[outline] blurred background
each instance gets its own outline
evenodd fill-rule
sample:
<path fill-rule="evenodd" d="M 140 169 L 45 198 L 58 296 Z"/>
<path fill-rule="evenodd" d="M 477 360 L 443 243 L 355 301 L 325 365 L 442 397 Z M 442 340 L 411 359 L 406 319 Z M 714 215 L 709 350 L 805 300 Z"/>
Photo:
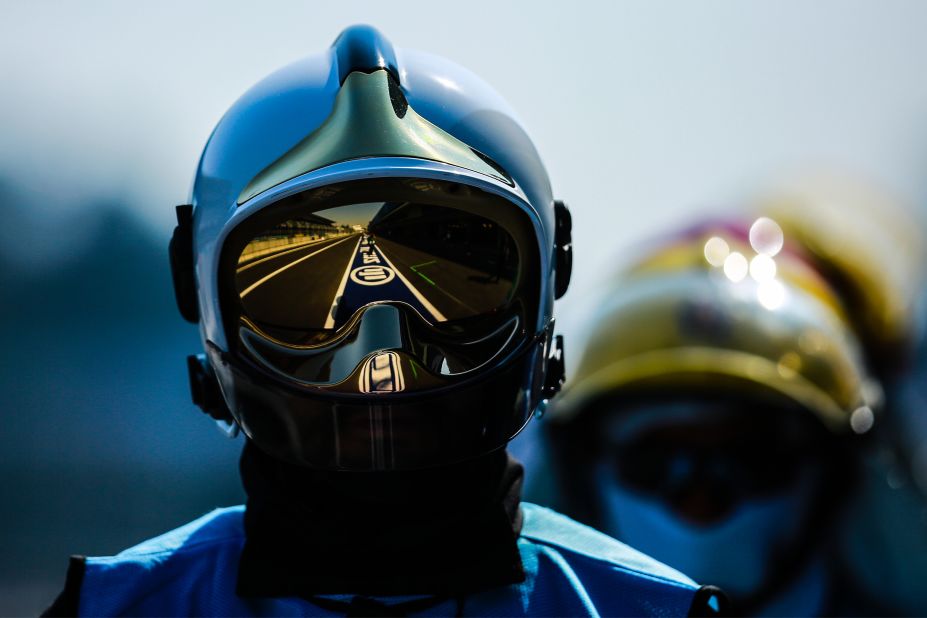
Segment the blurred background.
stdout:
<path fill-rule="evenodd" d="M 236 462 L 241 442 L 225 439 L 189 401 L 183 357 L 199 347 L 196 329 L 182 321 L 174 308 L 166 252 L 176 204 L 186 202 L 199 152 L 222 113 L 252 84 L 282 65 L 327 47 L 342 28 L 358 21 L 376 25 L 398 46 L 430 50 L 465 65 L 497 88 L 521 114 L 549 169 L 556 193 L 573 208 L 576 264 L 571 290 L 557 308 L 559 330 L 566 334 L 566 355 L 582 339 L 589 297 L 603 271 L 615 267 L 634 242 L 703 210 L 726 209 L 786 178 L 820 166 L 860 175 L 910 204 L 927 204 L 927 84 L 923 72 L 927 4 L 917 1 L 728 2 L 468 3 L 148 2 L 6 2 L 0 5 L 4 34 L 0 39 L 0 332 L 3 341 L 0 407 L 0 615 L 38 613 L 62 587 L 68 554 L 109 554 L 189 520 L 209 509 L 241 501 Z"/>

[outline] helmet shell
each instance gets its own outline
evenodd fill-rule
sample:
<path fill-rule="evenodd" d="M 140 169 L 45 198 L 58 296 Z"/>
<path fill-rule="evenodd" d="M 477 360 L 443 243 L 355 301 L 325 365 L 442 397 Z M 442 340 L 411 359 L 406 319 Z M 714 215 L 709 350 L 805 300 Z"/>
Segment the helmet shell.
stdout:
<path fill-rule="evenodd" d="M 719 392 L 781 396 L 812 412 L 828 428 L 839 434 L 865 426 L 859 415 L 872 415 L 872 381 L 868 378 L 858 342 L 848 324 L 838 297 L 795 248 L 787 243 L 773 256 L 760 257 L 763 269 L 749 265 L 759 254 L 749 243 L 749 225 L 715 222 L 694 227 L 659 244 L 631 267 L 608 281 L 606 298 L 575 374 L 550 413 L 554 421 L 569 422 L 585 412 L 591 403 L 604 395 L 658 393 L 677 388 L 704 388 Z"/>
<path fill-rule="evenodd" d="M 195 383 L 218 382 L 219 397 L 229 409 L 203 409 L 219 419 L 229 413 L 251 439 L 274 456 L 307 466 L 363 470 L 439 465 L 499 448 L 522 427 L 540 401 L 560 389 L 562 366 L 548 360 L 559 355 L 559 339 L 552 338 L 554 297 L 565 292 L 571 262 L 569 213 L 563 203 L 553 201 L 548 174 L 520 122 L 498 93 L 469 71 L 437 56 L 393 47 L 378 31 L 366 26 L 353 26 L 342 33 L 329 50 L 280 69 L 251 88 L 226 113 L 212 132 L 199 163 L 192 194 L 192 224 L 189 207 L 177 230 L 192 229 L 192 239 L 177 231 L 171 247 L 193 246 L 189 261 L 172 247 L 172 261 L 190 266 L 175 268 L 175 290 L 195 289 L 195 304 L 177 296 L 183 315 L 198 320 L 209 363 L 197 365 Z M 264 371 L 243 357 L 232 341 L 237 324 L 225 324 L 223 302 L 228 263 L 223 253 L 227 240 L 250 231 L 241 223 L 259 221 L 287 197 L 329 185 L 385 178 L 440 180 L 464 184 L 505 200 L 486 201 L 482 208 L 517 208 L 526 216 L 527 250 L 539 252 L 524 263 L 539 265 L 538 286 L 530 290 L 529 312 L 492 362 L 488 361 L 457 382 L 414 393 L 337 393 Z M 428 440 L 395 440 L 363 419 L 387 413 L 398 426 L 395 435 L 407 438 L 421 430 L 472 445 L 471 450 L 446 448 L 429 463 L 417 453 Z M 350 435 L 357 427 L 366 427 L 372 449 L 351 449 Z M 471 439 L 463 441 L 452 420 L 469 422 Z M 344 419 L 340 429 L 325 424 L 335 411 Z M 381 446 L 405 449 L 381 459 Z"/>
<path fill-rule="evenodd" d="M 411 108 L 430 122 L 496 162 L 513 181 L 514 186 L 442 162 L 396 157 L 375 157 L 337 163 L 308 173 L 276 186 L 239 206 L 238 196 L 255 177 L 321 126 L 333 111 L 345 67 L 339 67 L 338 49 L 334 46 L 323 53 L 294 62 L 265 78 L 236 101 L 214 129 L 201 156 L 193 188 L 194 222 L 194 248 L 203 339 L 227 349 L 218 302 L 217 278 L 218 254 L 227 231 L 239 221 L 290 194 L 315 186 L 356 178 L 405 175 L 441 178 L 464 178 L 486 190 L 504 195 L 533 215 L 541 251 L 543 300 L 535 331 L 542 330 L 552 315 L 553 289 L 549 282 L 554 265 L 551 259 L 554 243 L 554 205 L 548 175 L 534 146 L 514 112 L 499 94 L 473 73 L 436 55 L 398 48 L 394 52 L 400 86 Z"/>
<path fill-rule="evenodd" d="M 923 299 L 927 273 L 924 268 L 927 252 L 924 225 L 903 202 L 874 186 L 843 174 L 818 173 L 796 179 L 759 198 L 754 206 L 757 212 L 776 219 L 793 240 L 801 245 L 839 293 L 853 325 L 862 341 L 873 370 L 884 378 L 904 369 L 914 354 L 914 347 L 923 330 Z"/>

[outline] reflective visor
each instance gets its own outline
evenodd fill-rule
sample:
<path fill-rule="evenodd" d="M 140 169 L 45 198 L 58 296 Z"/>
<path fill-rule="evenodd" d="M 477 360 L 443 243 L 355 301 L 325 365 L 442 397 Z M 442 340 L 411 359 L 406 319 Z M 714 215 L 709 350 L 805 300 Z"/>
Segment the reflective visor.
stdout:
<path fill-rule="evenodd" d="M 407 202 L 373 202 L 335 207 L 288 219 L 260 233 L 245 246 L 237 261 L 236 286 L 246 315 L 261 328 L 281 334 L 323 330 L 338 330 L 363 306 L 379 302 L 402 302 L 412 307 L 428 322 L 435 323 L 488 314 L 510 302 L 518 270 L 518 254 L 514 240 L 500 225 L 485 217 L 438 205 Z"/>
<path fill-rule="evenodd" d="M 414 179 L 378 179 L 327 186 L 282 200 L 235 229 L 226 244 L 223 259 L 231 278 L 227 285 L 225 306 L 235 308 L 226 323 L 240 328 L 237 336 L 251 356 L 277 371 L 306 383 L 332 385 L 360 372 L 352 391 L 377 392 L 422 387 L 430 381 L 425 377 L 411 382 L 403 377 L 403 368 L 416 374 L 418 365 L 440 376 L 464 372 L 481 365 L 500 352 L 537 304 L 538 249 L 529 218 L 508 200 L 459 183 Z M 377 377 L 388 374 L 396 376 L 386 387 Z M 401 353 L 377 358 L 369 355 L 388 350 Z"/>

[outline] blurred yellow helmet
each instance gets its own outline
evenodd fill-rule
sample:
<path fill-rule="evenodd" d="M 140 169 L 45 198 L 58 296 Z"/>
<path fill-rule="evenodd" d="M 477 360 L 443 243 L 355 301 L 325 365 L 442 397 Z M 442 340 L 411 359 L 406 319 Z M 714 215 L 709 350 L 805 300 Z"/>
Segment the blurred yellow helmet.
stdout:
<path fill-rule="evenodd" d="M 665 241 L 627 270 L 605 282 L 604 299 L 578 368 L 550 411 L 551 420 L 568 422 L 602 397 L 670 392 L 674 389 L 701 389 L 785 398 L 813 412 L 825 426 L 836 432 L 866 432 L 872 425 L 879 395 L 864 366 L 858 344 L 847 322 L 840 300 L 825 279 L 818 274 L 798 248 L 787 241 L 780 226 L 771 218 L 759 218 L 750 225 L 735 223 L 707 223 Z"/>
<path fill-rule="evenodd" d="M 909 356 L 922 319 L 917 306 L 924 289 L 925 242 L 923 225 L 904 204 L 871 186 L 854 179 L 832 174 L 819 174 L 797 180 L 758 200 L 757 211 L 779 222 L 786 234 L 805 247 L 818 268 L 836 288 L 876 372 L 883 375 L 899 368 Z"/>

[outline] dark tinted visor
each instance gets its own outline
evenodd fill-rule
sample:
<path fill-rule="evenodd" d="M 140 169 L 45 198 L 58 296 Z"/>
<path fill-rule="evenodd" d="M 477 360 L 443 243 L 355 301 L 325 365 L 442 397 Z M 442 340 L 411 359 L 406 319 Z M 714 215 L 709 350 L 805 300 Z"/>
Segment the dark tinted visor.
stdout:
<path fill-rule="evenodd" d="M 740 398 L 703 395 L 686 398 L 655 396 L 652 402 L 629 406 L 617 403 L 611 414 L 604 415 L 599 430 L 606 459 L 610 459 L 621 483 L 642 492 L 670 499 L 696 489 L 717 497 L 717 506 L 780 491 L 796 482 L 802 471 L 811 467 L 827 442 L 827 436 L 809 412 L 790 402 L 747 396 Z"/>
<path fill-rule="evenodd" d="M 458 374 L 480 366 L 502 350 L 538 311 L 539 257 L 535 233 L 528 216 L 510 201 L 465 184 L 443 181 L 386 178 L 330 185 L 298 194 L 265 209 L 235 229 L 225 244 L 222 269 L 225 273 L 223 297 L 227 325 L 239 329 L 228 337 L 241 342 L 250 355 L 274 370 L 302 382 L 329 385 L 344 381 L 375 354 L 389 349 L 402 352 L 401 358 L 384 356 L 371 365 L 375 369 L 392 357 L 395 365 L 415 378 L 420 367 L 438 376 Z M 435 387 L 425 374 L 399 390 Z"/>
<path fill-rule="evenodd" d="M 285 340 L 299 340 L 304 332 L 337 331 L 361 308 L 373 303 L 403 303 L 415 309 L 426 320 L 432 324 L 494 313 L 510 303 L 519 272 L 518 250 L 513 237 L 498 223 L 485 217 L 451 207 L 419 202 L 380 201 L 339 206 L 295 216 L 259 232 L 244 248 L 238 258 L 235 282 L 245 316 L 259 327 Z"/>

